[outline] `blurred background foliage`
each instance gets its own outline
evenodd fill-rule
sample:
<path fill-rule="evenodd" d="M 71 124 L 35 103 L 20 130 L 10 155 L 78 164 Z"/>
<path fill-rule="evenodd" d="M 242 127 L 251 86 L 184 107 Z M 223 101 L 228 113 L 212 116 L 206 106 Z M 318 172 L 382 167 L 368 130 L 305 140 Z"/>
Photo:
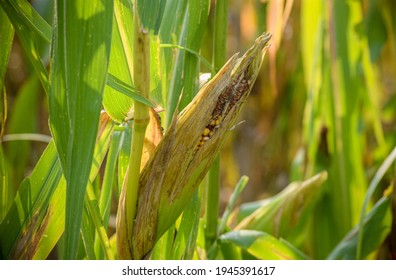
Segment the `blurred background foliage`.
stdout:
<path fill-rule="evenodd" d="M 368 185 L 374 174 L 396 143 L 396 1 L 388 0 L 229 0 L 227 59 L 236 52 L 245 51 L 259 35 L 265 31 L 272 33 L 272 44 L 251 94 L 239 118 L 241 122 L 229 136 L 221 154 L 221 200 L 223 208 L 240 177 L 245 174 L 250 180 L 241 197 L 241 203 L 267 198 L 279 192 L 292 181 L 304 180 L 321 171 L 328 171 L 328 179 L 323 186 L 325 190 L 310 219 L 311 226 L 299 234 L 311 237 L 312 243 L 301 245 L 312 258 L 325 258 L 351 228 L 358 223 L 361 209 Z M 15 36 L 4 81 L 9 116 L 4 134 L 35 133 L 50 135 L 48 124 L 48 108 L 46 96 L 32 67 L 22 50 L 21 44 Z M 30 173 L 45 148 L 45 143 L 28 141 L 4 142 L 3 147 L 9 174 L 9 185 L 16 186 Z M 211 62 L 213 33 L 214 9 L 211 9 L 201 48 L 201 55 Z M 37 0 L 30 3 L 51 24 L 52 1 Z M 375 198 L 380 198 L 383 192 L 391 183 L 394 176 L 391 169 L 384 178 L 375 194 Z M 48 44 L 43 44 L 40 48 L 44 60 L 49 59 Z M 201 70 L 211 72 L 203 63 Z"/>

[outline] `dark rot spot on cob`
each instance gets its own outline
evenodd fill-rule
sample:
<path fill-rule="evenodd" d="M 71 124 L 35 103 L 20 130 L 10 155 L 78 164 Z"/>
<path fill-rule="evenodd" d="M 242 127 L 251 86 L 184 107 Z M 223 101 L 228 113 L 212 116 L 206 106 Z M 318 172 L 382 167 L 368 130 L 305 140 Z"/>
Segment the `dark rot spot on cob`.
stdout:
<path fill-rule="evenodd" d="M 227 86 L 218 98 L 216 105 L 211 115 L 211 119 L 209 123 L 205 128 L 198 143 L 198 147 L 203 146 L 205 142 L 211 138 L 215 132 L 220 126 L 221 122 L 229 112 L 241 99 L 250 89 L 250 81 L 247 80 L 247 69 L 244 73 L 234 79 L 229 86 Z"/>

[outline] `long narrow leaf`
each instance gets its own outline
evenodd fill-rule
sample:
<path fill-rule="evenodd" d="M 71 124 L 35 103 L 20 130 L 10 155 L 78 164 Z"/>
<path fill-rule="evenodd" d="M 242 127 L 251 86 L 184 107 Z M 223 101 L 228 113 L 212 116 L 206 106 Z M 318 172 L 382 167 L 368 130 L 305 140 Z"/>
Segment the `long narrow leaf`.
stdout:
<path fill-rule="evenodd" d="M 287 242 L 283 240 L 279 240 L 273 236 L 267 233 L 258 231 L 248 230 L 243 230 L 239 231 L 233 231 L 225 234 L 220 237 L 221 242 L 231 242 L 246 250 L 249 253 L 259 259 L 274 260 L 303 260 L 308 258 L 304 254 Z"/>
<path fill-rule="evenodd" d="M 356 258 L 357 250 L 360 246 L 360 258 L 364 258 L 369 254 L 379 248 L 379 247 L 389 233 L 391 228 L 391 214 L 390 209 L 391 201 L 391 197 L 382 197 L 365 217 L 363 223 L 356 226 L 350 231 L 332 251 L 328 256 L 327 259 L 345 259 L 350 260 Z M 360 240 L 360 234 L 363 238 Z"/>
<path fill-rule="evenodd" d="M 190 202 L 182 214 L 180 224 L 176 232 L 177 233 L 174 239 L 173 246 L 172 255 L 171 259 L 179 260 L 180 259 L 191 259 L 193 255 L 196 241 L 197 237 L 201 204 L 201 199 L 198 190 L 193 196 Z"/>
<path fill-rule="evenodd" d="M 188 52 L 181 53 L 179 52 L 172 75 L 170 86 L 168 99 L 166 121 L 168 126 L 170 123 L 177 104 L 179 104 L 180 110 L 184 108 L 192 99 L 196 93 L 198 88 L 199 64 L 198 58 L 195 55 Z M 204 0 L 198 1 L 189 1 L 187 7 L 186 13 L 184 16 L 183 26 L 179 40 L 179 45 L 184 46 L 196 52 L 199 51 L 203 35 L 203 31 L 205 28 L 210 6 L 210 1 Z M 181 94 L 183 90 L 183 94 L 179 103 L 179 97 Z"/>
<path fill-rule="evenodd" d="M 134 88 L 125 83 L 121 80 L 119 79 L 115 76 L 109 73 L 107 77 L 107 85 L 108 85 L 119 92 L 122 93 L 127 96 L 148 106 L 153 107 L 155 106 L 147 99 L 138 94 L 138 91 Z"/>
<path fill-rule="evenodd" d="M 50 79 L 51 83 L 49 99 L 50 111 L 50 125 L 53 136 L 67 184 L 66 197 L 65 251 L 64 257 L 68 259 L 76 258 L 77 254 L 80 227 L 82 218 L 84 197 L 92 161 L 102 100 L 103 91 L 105 84 L 110 50 L 113 9 L 113 1 L 100 2 L 96 1 L 71 1 L 59 0 L 56 4 L 56 12 L 52 45 L 52 61 Z"/>
<path fill-rule="evenodd" d="M 380 181 L 392 164 L 396 159 L 396 146 L 385 160 L 381 166 L 378 170 L 370 184 L 365 197 L 361 212 L 359 223 L 358 238 L 356 258 L 359 259 L 362 257 L 363 231 L 363 226 L 365 219 L 367 209 L 372 196 L 379 185 Z"/>
<path fill-rule="evenodd" d="M 45 259 L 53 249 L 64 231 L 65 221 L 65 207 L 66 183 L 63 176 L 47 208 L 51 211 L 47 211 L 46 215 L 49 216 L 48 221 L 48 225 L 41 233 L 41 238 L 38 244 L 38 249 L 33 258 L 36 259 Z M 95 148 L 93 164 L 90 173 L 89 180 L 92 182 L 96 176 L 109 147 L 110 139 L 113 132 L 113 126 L 110 117 L 104 113 L 101 116 L 98 135 L 98 139 Z M 44 188 L 40 185 L 43 183 L 39 180 L 43 178 L 38 178 L 35 180 L 31 179 L 31 183 L 35 185 L 38 189 Z M 57 163 L 57 168 L 61 170 L 59 159 Z M 49 185 L 52 182 L 48 182 Z"/>
<path fill-rule="evenodd" d="M 327 173 L 323 172 L 301 183 L 292 183 L 277 195 L 267 200 L 257 209 L 251 214 L 245 218 L 237 225 L 235 229 L 247 229 L 267 232 L 277 237 L 281 237 L 291 241 L 296 241 L 306 227 L 309 217 L 311 217 L 315 204 L 323 193 L 322 185 L 327 180 Z"/>
<path fill-rule="evenodd" d="M 52 215 L 52 209 L 48 207 L 49 202 L 60 181 L 62 174 L 59 162 L 53 141 L 51 141 L 35 168 L 30 178 L 24 180 L 18 190 L 15 200 L 6 216 L 0 226 L 0 239 L 1 257 L 8 259 L 27 259 L 32 258 L 35 253 L 36 249 L 31 243 L 38 244 L 41 237 L 37 232 L 39 227 L 44 232 L 50 219 L 43 217 L 47 208 L 47 215 Z"/>
<path fill-rule="evenodd" d="M 133 50 L 132 46 L 133 38 L 133 32 L 132 1 L 123 0 L 121 1 L 116 1 L 114 9 L 114 20 L 112 36 L 112 47 L 110 57 L 109 72 L 115 77 L 124 83 L 129 85 L 133 85 L 132 78 L 133 59 L 132 56 Z M 123 122 L 128 115 L 129 112 L 133 110 L 133 100 L 123 95 L 109 87 L 106 87 L 103 100 L 103 104 L 106 110 L 113 119 L 119 122 Z"/>
<path fill-rule="evenodd" d="M 30 7 L 28 7 L 27 2 L 23 1 L 8 1 L 2 0 L 0 3 L 4 9 L 8 17 L 12 23 L 18 36 L 20 40 L 24 50 L 31 62 L 35 70 L 35 71 L 41 82 L 46 93 L 48 89 L 48 74 L 40 58 L 40 54 L 38 50 L 37 43 L 37 38 L 31 24 L 32 21 L 26 20 L 29 18 L 25 16 L 25 12 L 30 11 L 28 12 L 35 15 L 35 19 L 39 15 Z"/>
<path fill-rule="evenodd" d="M 8 210 L 8 209 L 11 204 L 14 193 L 8 186 L 8 175 L 7 168 L 2 146 L 2 138 L 4 133 L 7 116 L 7 106 L 6 93 L 4 89 L 4 78 L 8 63 L 12 42 L 14 35 L 14 31 L 10 21 L 7 17 L 5 12 L 0 5 L 0 41 L 2 45 L 0 49 L 0 223 Z"/>
<path fill-rule="evenodd" d="M 2 1 L 9 9 L 13 11 L 13 15 L 29 29 L 46 41 L 47 43 L 51 43 L 52 30 L 51 26 L 45 21 L 29 3 L 29 2 L 24 0 L 20 1 L 11 1 Z"/>
<path fill-rule="evenodd" d="M 25 179 L 19 188 L 15 199 L 3 222 L 0 225 L 0 257 L 8 259 L 45 259 L 52 250 L 62 234 L 64 229 L 65 211 L 65 181 L 62 176 L 62 172 L 58 156 L 52 140 L 47 147 L 29 178 Z M 95 148 L 95 163 L 92 167 L 90 177 L 91 181 L 96 175 L 107 150 L 112 130 L 112 126 L 109 117 L 104 114 L 102 116 L 98 142 Z"/>
<path fill-rule="evenodd" d="M 13 134 L 30 133 L 34 133 L 38 131 L 38 110 L 40 87 L 40 83 L 36 76 L 32 75 L 19 90 L 12 109 L 13 114 L 10 116 L 7 127 L 7 133 Z M 28 164 L 32 145 L 30 141 L 11 141 L 5 144 L 5 152 L 10 169 L 10 185 L 15 186 L 19 185 L 19 184 L 25 176 L 25 171 Z"/>

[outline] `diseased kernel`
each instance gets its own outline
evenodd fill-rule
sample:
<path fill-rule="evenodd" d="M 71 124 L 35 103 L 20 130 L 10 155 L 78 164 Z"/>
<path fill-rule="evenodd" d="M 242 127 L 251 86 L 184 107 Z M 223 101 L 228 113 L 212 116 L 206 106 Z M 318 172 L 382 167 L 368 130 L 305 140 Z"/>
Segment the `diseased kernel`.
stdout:
<path fill-rule="evenodd" d="M 206 141 L 210 139 L 210 137 L 206 136 L 204 138 L 203 136 L 203 141 Z"/>
<path fill-rule="evenodd" d="M 209 133 L 209 137 L 211 137 L 213 135 L 213 131 L 210 131 Z"/>
<path fill-rule="evenodd" d="M 215 126 L 216 125 L 216 121 L 212 119 L 209 125 L 211 126 Z"/>

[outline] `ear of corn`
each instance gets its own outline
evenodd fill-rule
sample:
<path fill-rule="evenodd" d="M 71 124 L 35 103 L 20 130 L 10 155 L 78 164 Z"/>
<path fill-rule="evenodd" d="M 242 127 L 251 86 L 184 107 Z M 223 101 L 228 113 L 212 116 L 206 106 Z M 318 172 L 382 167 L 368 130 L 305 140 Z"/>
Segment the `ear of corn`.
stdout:
<path fill-rule="evenodd" d="M 126 244 L 130 244 L 129 252 L 132 259 L 142 259 L 148 254 L 156 242 L 161 236 L 176 220 L 181 213 L 210 167 L 217 153 L 223 142 L 225 134 L 234 124 L 237 116 L 250 91 L 259 71 L 263 57 L 268 47 L 270 34 L 264 34 L 258 38 L 253 46 L 239 59 L 234 55 L 224 66 L 213 79 L 202 88 L 193 100 L 173 121 L 162 141 L 158 145 L 154 153 L 142 171 L 140 177 L 140 186 L 136 217 L 133 228 L 132 236 L 121 235 L 118 242 L 124 246 L 124 252 Z M 130 242 L 124 242 L 127 237 Z"/>

